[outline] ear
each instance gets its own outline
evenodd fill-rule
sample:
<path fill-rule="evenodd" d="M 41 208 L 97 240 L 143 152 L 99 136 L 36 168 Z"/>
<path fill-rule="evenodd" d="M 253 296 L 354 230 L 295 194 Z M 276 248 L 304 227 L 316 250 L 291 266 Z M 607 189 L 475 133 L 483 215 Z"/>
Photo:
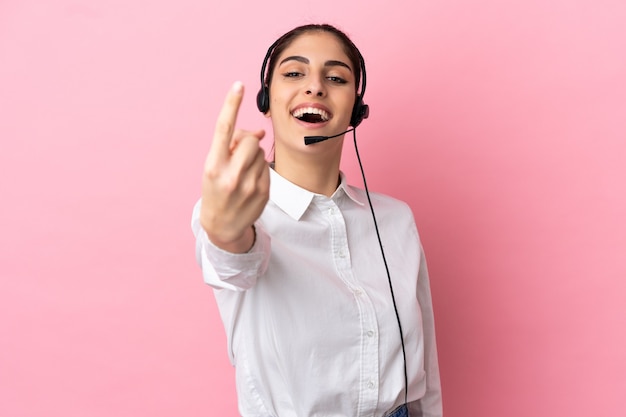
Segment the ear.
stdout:
<path fill-rule="evenodd" d="M 264 116 L 267 118 L 271 118 L 271 112 L 268 108 L 267 112 L 264 113 Z"/>

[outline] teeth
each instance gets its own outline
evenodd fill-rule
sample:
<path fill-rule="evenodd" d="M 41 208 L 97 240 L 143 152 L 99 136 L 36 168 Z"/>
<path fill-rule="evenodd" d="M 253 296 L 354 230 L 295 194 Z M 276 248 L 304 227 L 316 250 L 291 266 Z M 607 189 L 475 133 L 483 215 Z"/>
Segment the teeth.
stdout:
<path fill-rule="evenodd" d="M 317 108 L 309 107 L 303 107 L 305 108 L 301 108 L 294 110 L 291 115 L 297 118 L 301 118 L 304 114 L 315 114 L 320 115 L 321 119 L 324 121 L 326 121 L 330 119 L 330 115 L 325 111 L 321 109 Z"/>

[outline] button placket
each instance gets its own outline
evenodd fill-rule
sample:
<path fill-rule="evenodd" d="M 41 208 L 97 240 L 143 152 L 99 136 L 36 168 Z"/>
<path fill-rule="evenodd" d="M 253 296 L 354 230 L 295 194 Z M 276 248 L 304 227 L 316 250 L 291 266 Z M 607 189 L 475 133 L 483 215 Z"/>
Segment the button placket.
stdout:
<path fill-rule="evenodd" d="M 354 276 L 348 243 L 346 224 L 341 211 L 333 200 L 319 200 L 320 208 L 329 223 L 332 231 L 331 242 L 332 253 L 338 275 L 341 279 L 351 290 L 355 296 L 354 300 L 358 306 L 359 318 L 359 326 L 361 331 L 359 364 L 361 376 L 360 390 L 361 394 L 358 410 L 372 409 L 378 401 L 379 360 L 378 356 L 379 352 L 378 327 L 373 303 L 366 292 L 358 284 L 358 278 Z M 356 415 L 361 415 L 359 410 Z"/>

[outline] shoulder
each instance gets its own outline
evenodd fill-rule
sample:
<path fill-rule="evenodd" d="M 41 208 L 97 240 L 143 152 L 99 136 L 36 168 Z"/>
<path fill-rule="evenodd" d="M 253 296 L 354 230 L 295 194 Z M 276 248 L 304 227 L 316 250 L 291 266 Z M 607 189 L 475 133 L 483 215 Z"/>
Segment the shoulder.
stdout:
<path fill-rule="evenodd" d="M 369 191 L 369 196 L 375 210 L 389 211 L 394 212 L 397 214 L 404 214 L 410 216 L 412 219 L 413 215 L 410 206 L 402 200 L 382 193 Z M 365 205 L 369 204 L 366 192 L 361 188 L 353 186 L 349 186 L 351 193 L 360 201 Z"/>
<path fill-rule="evenodd" d="M 403 228 L 417 232 L 413 213 L 411 207 L 404 201 L 386 194 L 375 192 L 370 192 L 369 196 L 378 222 L 388 225 L 393 225 L 397 228 Z M 350 186 L 351 192 L 359 201 L 363 203 L 363 208 L 369 210 L 369 203 L 366 191 L 358 187 Z"/>

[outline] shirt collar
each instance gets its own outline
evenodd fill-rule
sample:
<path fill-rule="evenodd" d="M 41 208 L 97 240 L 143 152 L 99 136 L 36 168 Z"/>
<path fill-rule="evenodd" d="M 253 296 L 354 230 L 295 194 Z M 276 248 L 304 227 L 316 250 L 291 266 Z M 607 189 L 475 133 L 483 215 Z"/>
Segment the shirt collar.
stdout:
<path fill-rule="evenodd" d="M 270 199 L 282 210 L 295 220 L 299 220 L 307 209 L 315 197 L 320 195 L 304 189 L 286 179 L 276 172 L 271 167 L 270 172 Z M 362 198 L 353 188 L 347 184 L 347 180 L 344 173 L 340 171 L 340 183 L 337 189 L 331 198 L 335 200 L 343 194 L 347 195 L 350 199 L 359 205 L 364 205 Z"/>

